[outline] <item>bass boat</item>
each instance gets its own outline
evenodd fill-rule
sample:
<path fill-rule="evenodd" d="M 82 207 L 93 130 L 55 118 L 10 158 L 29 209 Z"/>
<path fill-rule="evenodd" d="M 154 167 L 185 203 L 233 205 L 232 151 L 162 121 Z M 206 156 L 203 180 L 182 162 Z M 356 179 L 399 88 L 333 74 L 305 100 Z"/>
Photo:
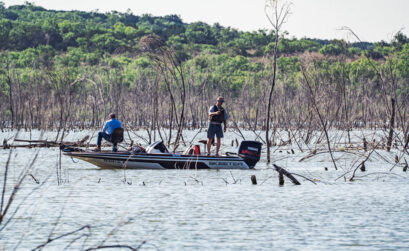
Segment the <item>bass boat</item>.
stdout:
<path fill-rule="evenodd" d="M 101 168 L 115 168 L 138 169 L 228 169 L 253 169 L 260 159 L 262 143 L 255 141 L 242 141 L 239 148 L 238 153 L 228 153 L 222 156 L 211 156 L 200 154 L 200 146 L 196 145 L 187 149 L 183 154 L 175 153 L 170 153 L 161 140 L 152 144 L 144 150 L 140 148 L 135 150 L 116 152 L 99 152 L 85 151 L 81 149 L 65 146 L 61 146 L 64 155 L 91 163 Z"/>

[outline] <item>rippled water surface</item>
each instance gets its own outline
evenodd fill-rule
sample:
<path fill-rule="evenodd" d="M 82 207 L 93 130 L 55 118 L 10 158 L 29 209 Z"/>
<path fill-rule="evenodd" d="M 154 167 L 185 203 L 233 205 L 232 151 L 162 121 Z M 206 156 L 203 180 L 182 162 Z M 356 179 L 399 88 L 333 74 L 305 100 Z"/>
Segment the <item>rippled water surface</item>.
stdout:
<path fill-rule="evenodd" d="M 278 186 L 278 175 L 263 159 L 254 170 L 206 170 L 198 171 L 176 170 L 100 170 L 83 161 L 76 163 L 63 155 L 61 161 L 63 185 L 57 185 L 56 169 L 59 158 L 59 150 L 54 148 L 40 150 L 31 173 L 41 184 L 36 183 L 29 175 L 17 195 L 6 220 L 18 209 L 7 227 L 0 231 L 0 249 L 11 250 L 21 250 L 32 249 L 46 241 L 88 225 L 90 230 L 84 229 L 74 234 L 50 243 L 44 250 L 62 250 L 75 240 L 66 250 L 77 250 L 102 244 L 111 245 L 125 244 L 135 247 L 144 242 L 140 250 L 212 250 L 216 249 L 231 250 L 269 250 L 273 249 L 296 250 L 409 250 L 409 175 L 402 171 L 403 156 L 397 151 L 390 153 L 381 150 L 374 152 L 366 163 L 367 173 L 357 172 L 355 182 L 348 181 L 352 174 L 351 170 L 365 158 L 363 151 L 352 153 L 336 152 L 338 171 L 334 170 L 328 154 L 319 154 L 302 162 L 298 161 L 309 154 L 308 148 L 302 151 L 294 144 L 274 148 L 273 158 L 277 164 L 292 172 L 302 175 L 316 182 L 315 184 L 298 176 L 302 186 L 295 186 L 287 179 L 283 187 Z M 37 149 L 12 149 L 7 188 L 11 190 L 21 171 L 36 155 Z M 235 151 L 237 147 L 231 145 L 232 140 L 240 137 L 229 131 L 223 142 L 223 151 Z M 0 149 L 1 177 L 10 151 Z M 67 136 L 66 140 L 78 140 L 90 132 L 71 133 Z M 389 169 L 393 167 L 396 153 L 402 158 L 390 174 Z M 15 132 L 2 132 L 0 139 L 14 136 Z M 256 175 L 258 182 L 257 186 L 251 184 L 250 175 Z M 254 132 L 245 132 L 246 139 L 255 139 Z M 48 132 L 42 138 L 55 138 L 55 132 Z M 18 138 L 30 138 L 29 133 L 23 131 Z M 186 139 L 192 138 L 197 132 L 186 132 Z M 31 137 L 38 139 L 40 133 L 36 132 Z M 205 132 L 198 135 L 204 139 Z"/>

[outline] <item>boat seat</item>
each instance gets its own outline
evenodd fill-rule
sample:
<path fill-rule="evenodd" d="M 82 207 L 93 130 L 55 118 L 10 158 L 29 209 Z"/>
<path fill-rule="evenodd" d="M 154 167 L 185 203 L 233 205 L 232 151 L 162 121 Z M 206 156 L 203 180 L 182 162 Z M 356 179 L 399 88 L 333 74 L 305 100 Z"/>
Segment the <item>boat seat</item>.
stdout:
<path fill-rule="evenodd" d="M 117 128 L 115 129 L 114 129 L 111 135 L 111 143 L 121 143 L 123 141 L 124 137 L 123 138 L 124 130 L 123 128 Z"/>

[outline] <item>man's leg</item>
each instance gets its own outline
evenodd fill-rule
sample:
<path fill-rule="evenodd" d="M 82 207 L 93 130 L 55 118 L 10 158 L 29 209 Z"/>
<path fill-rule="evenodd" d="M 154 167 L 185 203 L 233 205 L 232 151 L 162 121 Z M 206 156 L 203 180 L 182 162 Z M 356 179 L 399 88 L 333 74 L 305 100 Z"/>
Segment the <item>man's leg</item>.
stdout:
<path fill-rule="evenodd" d="M 210 155 L 211 147 L 212 142 L 215 135 L 214 125 L 210 124 L 209 125 L 207 132 L 207 155 Z"/>
<path fill-rule="evenodd" d="M 207 140 L 207 155 L 210 155 L 210 152 L 212 140 L 213 139 L 209 138 Z"/>
<path fill-rule="evenodd" d="M 102 136 L 106 141 L 111 142 L 111 135 L 106 133 L 103 133 Z M 114 152 L 118 151 L 116 149 L 116 144 L 113 144 L 113 146 L 112 151 Z"/>
<path fill-rule="evenodd" d="M 216 142 L 216 155 L 219 155 L 219 152 L 221 144 L 221 138 L 217 137 Z"/>
<path fill-rule="evenodd" d="M 112 151 L 115 152 L 117 152 L 117 143 L 113 143 Z"/>
<path fill-rule="evenodd" d="M 102 138 L 104 138 L 104 139 L 109 141 L 111 137 L 109 136 L 111 135 L 104 133 L 106 132 L 100 132 L 98 133 L 97 142 L 97 148 L 99 149 L 101 148 Z"/>
<path fill-rule="evenodd" d="M 103 136 L 102 137 L 103 132 L 98 132 L 97 141 L 97 147 L 93 150 L 100 151 L 101 147 L 101 143 Z"/>
<path fill-rule="evenodd" d="M 223 137 L 223 133 L 222 126 L 220 125 L 218 125 L 216 129 L 217 129 L 215 133 L 216 135 L 217 140 L 216 141 L 216 155 L 219 155 L 219 152 L 221 144 L 221 138 Z"/>

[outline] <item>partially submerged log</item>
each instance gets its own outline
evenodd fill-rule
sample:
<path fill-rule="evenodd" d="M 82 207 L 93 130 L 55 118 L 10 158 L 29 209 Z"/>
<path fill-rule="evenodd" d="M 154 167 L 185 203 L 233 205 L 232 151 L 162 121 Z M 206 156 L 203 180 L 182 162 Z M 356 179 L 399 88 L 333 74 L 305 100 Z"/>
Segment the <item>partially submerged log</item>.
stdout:
<path fill-rule="evenodd" d="M 367 171 L 366 170 L 365 162 L 362 162 L 360 168 L 361 171 L 363 172 Z"/>
<path fill-rule="evenodd" d="M 86 142 L 89 138 L 88 134 L 87 136 L 86 136 L 80 140 L 75 142 L 68 142 L 66 141 L 62 142 L 43 140 L 32 140 L 18 139 L 14 139 L 14 142 L 18 142 L 25 143 L 27 144 L 18 144 L 20 145 L 12 144 L 14 145 L 7 144 L 7 140 L 3 140 L 3 149 L 14 148 L 40 148 L 45 147 L 43 148 L 56 147 L 60 147 L 60 145 L 70 146 L 75 147 L 94 147 L 97 145 L 95 144 L 87 144 Z"/>
<path fill-rule="evenodd" d="M 60 144 L 54 141 L 40 140 L 30 140 L 18 139 L 14 139 L 14 142 L 18 142 L 27 143 L 29 144 L 11 145 L 9 146 L 14 148 L 21 147 L 30 147 L 28 148 L 35 147 L 58 147 L 59 145 Z"/>
<path fill-rule="evenodd" d="M 283 173 L 279 173 L 279 186 L 283 186 L 284 184 L 284 178 Z"/>
<path fill-rule="evenodd" d="M 257 180 L 255 175 L 253 175 L 252 174 L 251 179 L 253 185 L 257 185 Z"/>
<path fill-rule="evenodd" d="M 86 140 L 87 141 L 89 138 L 89 137 L 87 134 L 84 138 L 79 141 L 78 140 L 78 144 L 84 144 Z"/>
<path fill-rule="evenodd" d="M 301 185 L 301 183 L 290 173 L 283 168 L 278 166 L 275 164 L 272 165 L 276 168 L 275 169 L 279 174 L 280 181 L 280 185 L 283 185 L 284 183 L 283 175 L 284 175 L 291 180 L 293 184 L 297 185 Z"/>
<path fill-rule="evenodd" d="M 3 149 L 9 149 L 10 147 L 10 145 L 8 145 L 8 141 L 9 140 L 5 139 L 3 141 Z"/>

